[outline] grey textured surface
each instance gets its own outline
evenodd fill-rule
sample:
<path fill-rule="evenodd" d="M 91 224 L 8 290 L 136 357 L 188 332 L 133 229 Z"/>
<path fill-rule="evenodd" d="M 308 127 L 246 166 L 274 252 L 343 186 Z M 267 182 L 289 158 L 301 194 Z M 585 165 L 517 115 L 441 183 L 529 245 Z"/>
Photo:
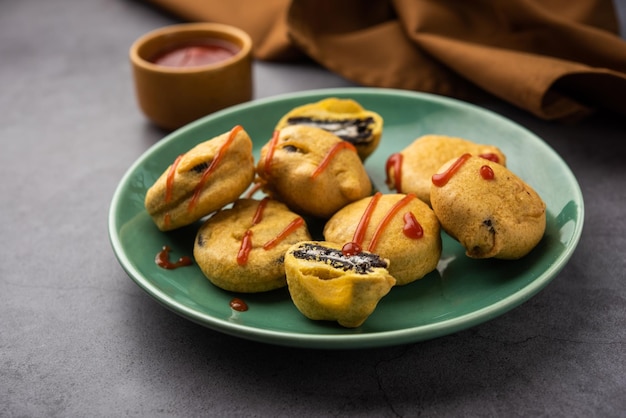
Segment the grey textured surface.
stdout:
<path fill-rule="evenodd" d="M 626 124 L 617 117 L 602 114 L 574 126 L 540 121 L 501 102 L 478 103 L 514 120 L 541 136 L 562 155 L 579 180 L 586 202 L 585 230 L 572 260 L 551 284 L 528 302 L 495 320 L 456 334 L 421 343 L 388 348 L 346 351 L 322 351 L 277 347 L 234 338 L 198 326 L 161 307 L 130 280 L 115 259 L 107 238 L 107 215 L 111 196 L 128 166 L 165 134 L 147 123 L 136 108 L 126 51 L 135 38 L 152 29 L 177 22 L 174 18 L 135 1 L 114 0 L 70 1 L 1 1 L 0 6 L 0 238 L 0 416 L 92 417 L 107 416 L 536 416 L 624 417 L 626 409 L 626 218 Z M 256 98 L 312 88 L 351 86 L 349 82 L 312 65 L 255 63 Z"/>

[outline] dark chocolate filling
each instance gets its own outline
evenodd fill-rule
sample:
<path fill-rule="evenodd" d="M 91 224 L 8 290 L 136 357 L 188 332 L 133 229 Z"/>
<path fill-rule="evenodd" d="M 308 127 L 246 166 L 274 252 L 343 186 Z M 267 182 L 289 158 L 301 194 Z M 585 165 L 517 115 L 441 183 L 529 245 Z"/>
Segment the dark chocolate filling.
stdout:
<path fill-rule="evenodd" d="M 495 229 L 493 225 L 493 223 L 491 219 L 487 219 L 482 222 L 483 226 L 487 227 L 489 232 L 493 234 L 494 232 L 495 234 Z"/>
<path fill-rule="evenodd" d="M 203 162 L 191 168 L 191 171 L 193 171 L 199 174 L 203 173 L 209 166 L 209 163 L 207 162 Z"/>
<path fill-rule="evenodd" d="M 344 140 L 356 145 L 369 143 L 372 139 L 372 130 L 370 127 L 374 122 L 374 118 L 370 117 L 361 119 L 357 118 L 341 120 L 319 120 L 308 117 L 291 117 L 286 121 L 290 125 L 301 125 L 314 126 L 325 130 L 334 134 Z"/>
<path fill-rule="evenodd" d="M 292 253 L 295 258 L 311 261 L 317 261 L 328 264 L 334 268 L 346 271 L 350 270 L 360 274 L 366 274 L 373 271 L 374 268 L 388 268 L 387 262 L 382 258 L 375 254 L 363 252 L 355 255 L 346 256 L 339 250 L 326 247 L 316 244 L 305 243 Z"/>
<path fill-rule="evenodd" d="M 282 148 L 282 149 L 288 152 L 294 152 L 292 153 L 300 152 L 300 149 L 292 145 L 287 145 Z"/>

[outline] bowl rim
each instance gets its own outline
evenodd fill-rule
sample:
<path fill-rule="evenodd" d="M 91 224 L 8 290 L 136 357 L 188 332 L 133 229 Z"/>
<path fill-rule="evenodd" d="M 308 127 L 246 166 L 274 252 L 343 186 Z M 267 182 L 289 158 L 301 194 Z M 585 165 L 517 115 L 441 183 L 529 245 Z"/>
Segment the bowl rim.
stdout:
<path fill-rule="evenodd" d="M 129 52 L 129 58 L 133 64 L 145 70 L 162 73 L 180 74 L 199 73 L 214 69 L 219 69 L 230 66 L 247 58 L 251 54 L 253 43 L 251 38 L 244 30 L 231 25 L 209 22 L 198 22 L 196 23 L 186 23 L 171 25 L 153 30 L 141 36 L 132 43 Z M 189 34 L 188 41 L 204 36 L 216 38 L 236 44 L 239 49 L 232 57 L 214 63 L 189 67 L 170 67 L 156 64 L 143 57 L 140 51 L 147 43 L 158 42 L 161 38 L 164 45 L 172 45 L 171 36 L 180 35 L 184 38 Z M 239 42 L 233 42 L 234 38 Z"/>

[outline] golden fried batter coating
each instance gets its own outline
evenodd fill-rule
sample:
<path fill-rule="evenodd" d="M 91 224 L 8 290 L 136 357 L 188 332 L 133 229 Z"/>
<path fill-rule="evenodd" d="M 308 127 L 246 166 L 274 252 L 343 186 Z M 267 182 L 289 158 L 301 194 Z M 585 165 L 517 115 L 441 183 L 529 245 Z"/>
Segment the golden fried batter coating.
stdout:
<path fill-rule="evenodd" d="M 351 242 L 357 242 L 362 249 L 378 254 L 390 261 L 389 273 L 396 279 L 398 285 L 405 285 L 421 278 L 435 269 L 441 256 L 442 246 L 439 222 L 430 207 L 413 195 L 376 193 L 373 197 L 369 197 L 353 203 L 338 211 L 326 224 L 324 231 L 324 240 L 344 244 Z"/>
<path fill-rule="evenodd" d="M 260 201 L 252 199 L 241 199 L 236 201 L 232 208 L 224 209 L 211 216 L 199 229 L 194 245 L 194 259 L 206 277 L 215 285 L 226 290 L 240 292 L 262 292 L 286 286 L 284 263 L 284 254 L 292 244 L 311 239 L 305 222 L 300 216 L 292 212 L 282 203 L 267 198 Z"/>
<path fill-rule="evenodd" d="M 237 126 L 230 131 L 197 145 L 174 161 L 148 190 L 145 199 L 145 206 L 158 228 L 164 231 L 175 229 L 192 223 L 234 201 L 248 188 L 254 177 L 254 159 L 252 153 L 252 142 L 246 131 L 241 126 Z"/>
<path fill-rule="evenodd" d="M 491 160 L 506 166 L 506 158 L 500 149 L 494 146 L 478 144 L 462 138 L 431 134 L 419 137 L 403 150 L 391 156 L 387 163 L 386 172 L 388 186 L 400 193 L 413 193 L 421 200 L 430 205 L 430 195 L 431 177 L 444 163 L 463 154 L 481 155 Z"/>
<path fill-rule="evenodd" d="M 275 128 L 279 130 L 291 125 L 305 125 L 319 127 L 332 133 L 355 146 L 360 157 L 363 161 L 374 152 L 378 146 L 382 136 L 383 120 L 378 113 L 365 109 L 357 102 L 351 99 L 327 98 L 315 103 L 311 103 L 295 108 L 282 117 Z"/>
<path fill-rule="evenodd" d="M 504 166 L 481 158 L 466 154 L 447 163 L 433 177 L 430 197 L 433 209 L 441 223 L 442 228 L 465 247 L 468 256 L 474 258 L 518 259 L 530 252 L 539 242 L 543 236 L 546 226 L 546 205 L 536 191 Z"/>
<path fill-rule="evenodd" d="M 256 170 L 265 192 L 274 198 L 283 202 L 294 211 L 303 215 L 321 218 L 327 218 L 347 204 L 371 194 L 372 187 L 368 174 L 353 147 L 327 131 L 315 127 L 294 125 L 276 132 L 275 137 L 264 146 Z"/>
<path fill-rule="evenodd" d="M 309 319 L 336 321 L 342 326 L 352 328 L 360 326 L 373 312 L 381 298 L 385 296 L 395 284 L 395 279 L 387 272 L 388 261 L 374 254 L 364 252 L 356 255 L 346 255 L 342 253 L 341 246 L 333 243 L 309 241 L 296 244 L 289 248 L 285 257 L 285 268 L 290 295 L 297 309 Z"/>

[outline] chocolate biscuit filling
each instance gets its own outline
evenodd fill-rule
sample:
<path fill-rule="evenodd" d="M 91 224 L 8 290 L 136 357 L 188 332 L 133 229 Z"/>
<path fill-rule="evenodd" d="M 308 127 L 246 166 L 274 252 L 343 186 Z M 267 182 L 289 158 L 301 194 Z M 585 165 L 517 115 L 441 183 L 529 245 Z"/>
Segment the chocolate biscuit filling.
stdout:
<path fill-rule="evenodd" d="M 371 117 L 361 119 L 357 118 L 338 120 L 320 120 L 309 117 L 291 117 L 286 121 L 290 125 L 302 125 L 318 127 L 334 134 L 342 139 L 355 145 L 360 144 L 365 144 L 371 141 L 372 137 L 372 129 L 369 127 L 374 123 L 374 119 Z"/>
<path fill-rule="evenodd" d="M 315 244 L 305 243 L 292 253 L 295 258 L 311 261 L 318 261 L 326 263 L 334 268 L 346 271 L 350 270 L 360 274 L 366 274 L 373 271 L 374 268 L 388 268 L 387 262 L 376 254 L 362 252 L 355 255 L 345 256 L 341 250 L 334 249 Z"/>

